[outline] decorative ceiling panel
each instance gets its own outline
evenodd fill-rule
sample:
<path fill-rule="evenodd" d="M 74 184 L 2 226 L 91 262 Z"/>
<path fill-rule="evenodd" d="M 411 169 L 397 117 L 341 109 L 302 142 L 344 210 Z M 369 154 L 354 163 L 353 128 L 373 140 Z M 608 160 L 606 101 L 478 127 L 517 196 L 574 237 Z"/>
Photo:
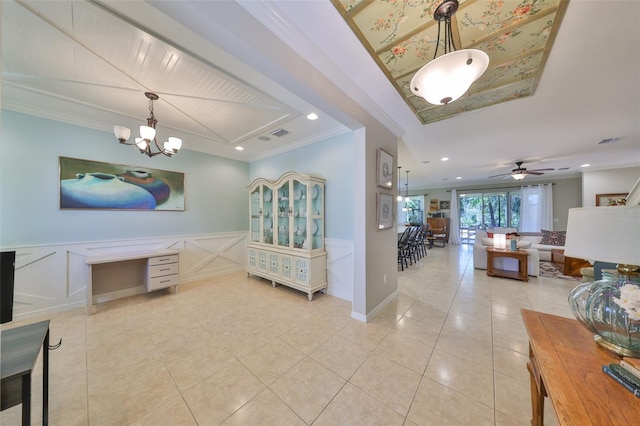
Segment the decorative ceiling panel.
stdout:
<path fill-rule="evenodd" d="M 482 50 L 490 56 L 489 67 L 482 77 L 476 81 L 462 98 L 444 106 L 431 105 L 422 98 L 415 96 L 408 87 L 413 76 L 420 68 L 433 59 L 437 43 L 438 26 L 432 15 L 442 0 L 362 0 L 331 0 L 335 6 L 381 69 L 423 124 L 445 119 L 464 112 L 527 96 L 533 95 L 568 2 L 563 0 L 471 0 L 461 1 L 457 12 L 451 21 L 457 49 L 472 48 Z M 437 55 L 445 51 L 441 40 Z"/>

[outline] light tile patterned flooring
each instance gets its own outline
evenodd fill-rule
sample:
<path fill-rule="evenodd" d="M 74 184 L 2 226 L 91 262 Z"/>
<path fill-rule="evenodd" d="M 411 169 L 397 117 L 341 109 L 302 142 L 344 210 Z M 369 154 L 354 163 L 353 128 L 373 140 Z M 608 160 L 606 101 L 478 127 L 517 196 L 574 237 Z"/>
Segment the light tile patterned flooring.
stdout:
<path fill-rule="evenodd" d="M 50 425 L 60 425 L 388 425 L 529 425 L 530 416 L 530 390 L 526 366 L 528 345 L 519 310 L 525 308 L 571 317 L 566 300 L 569 291 L 578 282 L 539 277 L 526 282 L 491 277 L 471 267 L 471 245 L 429 249 L 428 256 L 399 274 L 399 294 L 372 322 L 365 324 L 350 318 L 351 303 L 326 295 L 318 295 L 310 304 L 305 294 L 240 273 L 182 286 L 177 295 L 162 291 L 98 305 L 98 314 L 87 317 L 82 309 L 51 315 L 51 342 L 63 339 L 62 347 L 50 354 Z M 33 417 L 41 423 L 41 375 L 34 378 Z M 0 424 L 7 426 L 20 424 L 20 405 L 0 413 Z M 546 403 L 546 424 L 556 424 L 551 405 Z"/>

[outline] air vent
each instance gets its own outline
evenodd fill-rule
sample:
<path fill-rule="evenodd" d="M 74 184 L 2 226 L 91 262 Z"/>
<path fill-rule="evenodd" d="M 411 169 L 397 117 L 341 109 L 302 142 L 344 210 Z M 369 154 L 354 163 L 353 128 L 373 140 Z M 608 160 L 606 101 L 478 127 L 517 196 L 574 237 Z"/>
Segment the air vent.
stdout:
<path fill-rule="evenodd" d="M 281 128 L 280 128 L 276 130 L 270 133 L 270 134 L 274 136 L 281 137 L 289 133 L 289 132 Z"/>
<path fill-rule="evenodd" d="M 620 138 L 615 137 L 613 138 L 605 139 L 601 140 L 598 144 L 609 144 L 617 142 Z"/>

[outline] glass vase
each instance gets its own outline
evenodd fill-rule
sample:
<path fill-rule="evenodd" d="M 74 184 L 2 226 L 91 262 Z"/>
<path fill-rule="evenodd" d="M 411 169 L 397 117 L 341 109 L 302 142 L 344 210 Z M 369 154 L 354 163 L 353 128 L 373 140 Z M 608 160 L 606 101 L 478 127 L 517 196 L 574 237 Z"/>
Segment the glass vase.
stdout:
<path fill-rule="evenodd" d="M 574 288 L 569 295 L 569 305 L 574 315 L 581 324 L 596 335 L 595 340 L 606 349 L 620 356 L 640 357 L 640 322 L 629 319 L 624 309 L 615 303 L 614 299 L 620 297 L 620 290 L 623 285 L 630 284 L 640 286 L 640 278 L 609 273 L 604 275 L 602 280 L 581 284 Z"/>

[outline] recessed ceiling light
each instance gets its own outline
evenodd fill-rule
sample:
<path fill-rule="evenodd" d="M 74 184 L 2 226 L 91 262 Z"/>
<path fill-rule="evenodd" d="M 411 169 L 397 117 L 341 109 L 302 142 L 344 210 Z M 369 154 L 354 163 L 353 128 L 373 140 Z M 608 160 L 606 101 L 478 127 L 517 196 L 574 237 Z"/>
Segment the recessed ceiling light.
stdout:
<path fill-rule="evenodd" d="M 310 120 L 314 120 L 318 119 L 318 115 L 315 113 L 310 113 L 305 117 Z"/>
<path fill-rule="evenodd" d="M 592 165 L 588 164 L 583 164 L 579 167 L 589 167 Z"/>
<path fill-rule="evenodd" d="M 458 180 L 461 180 L 462 178 L 463 177 L 459 176 L 455 178 Z"/>
<path fill-rule="evenodd" d="M 241 146 L 237 146 L 234 148 L 238 151 L 242 151 L 245 149 Z"/>
<path fill-rule="evenodd" d="M 441 158 L 441 161 L 447 161 L 450 159 L 448 157 L 445 157 Z"/>

